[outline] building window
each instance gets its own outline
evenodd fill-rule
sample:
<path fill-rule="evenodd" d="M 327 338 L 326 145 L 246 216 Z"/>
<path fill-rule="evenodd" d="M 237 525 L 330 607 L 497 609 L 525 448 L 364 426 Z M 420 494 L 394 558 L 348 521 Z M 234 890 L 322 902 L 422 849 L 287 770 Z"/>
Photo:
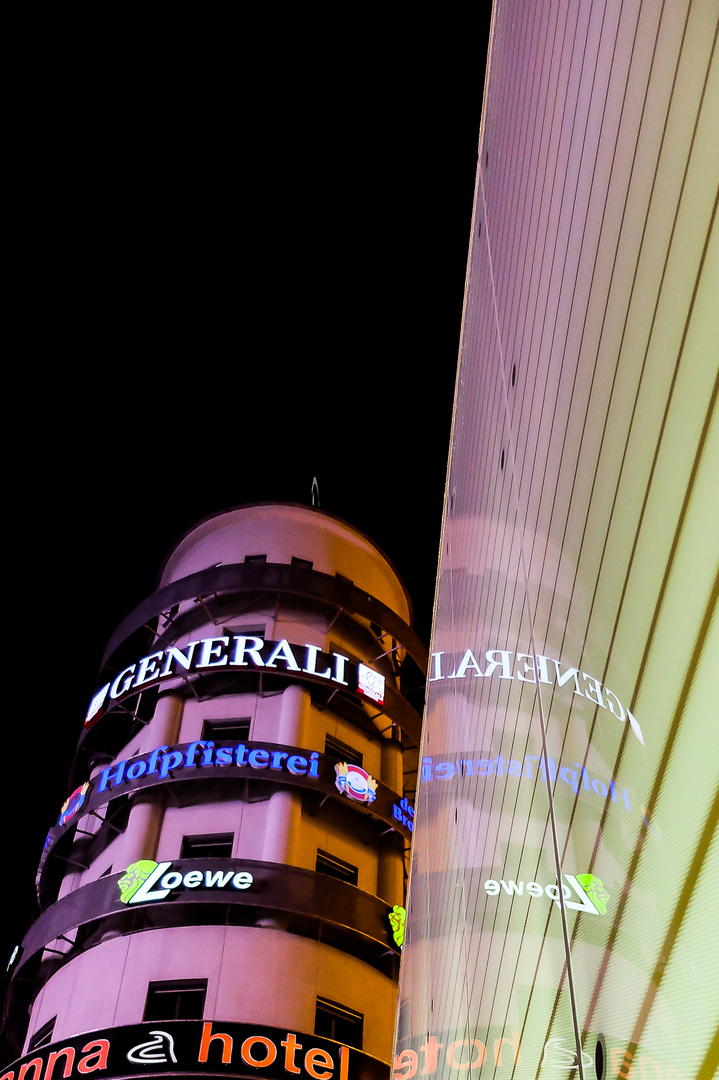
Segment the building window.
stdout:
<path fill-rule="evenodd" d="M 246 563 L 267 563 L 267 554 L 257 554 L 255 555 L 249 555 L 245 556 L 244 561 Z"/>
<path fill-rule="evenodd" d="M 315 1025 L 314 1034 L 326 1038 L 331 1039 L 357 1049 L 362 1049 L 363 1035 L 363 1015 L 352 1010 L 336 1002 L 318 997 L 316 1004 Z"/>
<path fill-rule="evenodd" d="M 242 718 L 217 720 L 208 720 L 204 722 L 201 739 L 206 740 L 212 740 L 216 742 L 241 742 L 249 740 L 251 720 L 250 716 Z"/>
<path fill-rule="evenodd" d="M 202 1019 L 207 988 L 207 980 L 175 980 L 164 982 L 153 982 L 149 984 L 143 1020 L 148 1021 Z"/>
<path fill-rule="evenodd" d="M 57 1017 L 55 1016 L 48 1021 L 34 1032 L 28 1043 L 26 1054 L 28 1054 L 50 1043 L 51 1042 Z"/>
<path fill-rule="evenodd" d="M 292 556 L 291 559 L 291 566 L 302 569 L 309 570 L 313 570 L 313 562 L 311 561 Z"/>
<path fill-rule="evenodd" d="M 316 863 L 316 872 L 326 875 L 353 885 L 357 885 L 358 879 L 358 868 L 325 851 L 318 849 Z"/>
<path fill-rule="evenodd" d="M 363 759 L 362 753 L 344 743 L 328 734 L 325 741 L 325 753 L 337 758 L 340 761 L 356 765 L 362 767 Z"/>
<path fill-rule="evenodd" d="M 231 858 L 234 835 L 230 834 L 215 834 L 196 836 L 187 836 L 183 838 L 181 853 L 181 859 L 222 858 Z"/>

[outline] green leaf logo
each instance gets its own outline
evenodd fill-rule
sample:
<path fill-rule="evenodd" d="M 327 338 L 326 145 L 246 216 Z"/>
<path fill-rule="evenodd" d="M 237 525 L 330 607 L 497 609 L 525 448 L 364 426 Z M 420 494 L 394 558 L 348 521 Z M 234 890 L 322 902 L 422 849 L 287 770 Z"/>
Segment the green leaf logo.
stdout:
<path fill-rule="evenodd" d="M 396 944 L 401 948 L 403 944 L 406 918 L 406 910 L 403 906 L 394 905 L 392 912 L 388 916 L 393 933 L 393 937 Z"/>
<path fill-rule="evenodd" d="M 601 880 L 591 874 L 576 875 L 576 879 L 585 891 L 601 915 L 606 914 L 607 908 L 607 903 L 610 897 Z"/>
<path fill-rule="evenodd" d="M 119 879 L 118 884 L 120 891 L 120 900 L 126 904 L 130 902 L 131 897 L 135 894 L 142 884 L 158 866 L 157 862 L 150 860 L 141 860 L 131 864 L 127 867 L 124 875 Z"/>

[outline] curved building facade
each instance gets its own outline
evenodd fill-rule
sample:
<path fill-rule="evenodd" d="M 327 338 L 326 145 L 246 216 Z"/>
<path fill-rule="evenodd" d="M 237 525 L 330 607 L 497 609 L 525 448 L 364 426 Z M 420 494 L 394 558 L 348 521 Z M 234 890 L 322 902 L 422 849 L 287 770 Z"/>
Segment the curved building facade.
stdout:
<path fill-rule="evenodd" d="M 5 1080 L 46 1080 L 95 1073 L 102 1077 L 172 1075 L 287 1076 L 324 1080 L 388 1076 L 393 1029 L 407 859 L 414 816 L 403 777 L 415 781 L 420 718 L 404 696 L 404 672 L 411 656 L 423 668 L 427 657 L 413 630 L 410 598 L 386 557 L 362 534 L 325 512 L 295 505 L 261 504 L 218 514 L 192 528 L 167 557 L 156 592 L 127 617 L 111 640 L 79 743 L 68 799 L 47 839 L 37 882 L 40 910 L 16 959 L 4 1023 L 19 1058 L 0 1073 Z"/>
<path fill-rule="evenodd" d="M 715 0 L 546 3 L 507 0 L 494 7 L 429 674 L 394 1080 L 480 1076 L 647 1080 L 712 1080 L 719 1065 L 719 939 L 714 918 L 719 872 L 716 826 L 719 809 L 717 578 L 719 563 L 719 430 L 716 413 L 719 348 L 719 238 L 716 221 L 719 156 L 718 6 Z"/>

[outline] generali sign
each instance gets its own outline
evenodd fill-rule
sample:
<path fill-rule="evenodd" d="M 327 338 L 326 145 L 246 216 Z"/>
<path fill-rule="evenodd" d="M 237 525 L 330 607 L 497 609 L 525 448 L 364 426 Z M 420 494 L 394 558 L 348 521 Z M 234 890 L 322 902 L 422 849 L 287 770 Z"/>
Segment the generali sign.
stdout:
<path fill-rule="evenodd" d="M 575 667 L 562 668 L 562 664 L 559 660 L 539 654 L 516 654 L 509 650 L 491 650 L 475 653 L 469 647 L 462 653 L 450 654 L 440 651 L 432 653 L 429 683 L 466 678 L 495 678 L 529 683 L 555 685 L 560 689 L 569 683 L 574 694 L 609 712 L 622 723 L 628 720 L 633 733 L 643 745 L 644 739 L 640 725 L 630 710 L 624 706 L 615 693 L 593 676 Z"/>
<path fill-rule="evenodd" d="M 292 644 L 285 639 L 270 641 L 254 635 L 227 635 L 191 641 L 182 647 L 174 646 L 148 654 L 120 671 L 113 681 L 105 684 L 92 699 L 85 720 L 85 726 L 89 726 L 105 712 L 110 704 L 117 703 L 147 687 L 182 676 L 236 669 L 270 670 L 306 677 L 345 688 L 379 705 L 384 703 L 385 677 L 362 663 L 355 664 L 348 657 L 336 652 L 324 653 L 319 646 Z"/>

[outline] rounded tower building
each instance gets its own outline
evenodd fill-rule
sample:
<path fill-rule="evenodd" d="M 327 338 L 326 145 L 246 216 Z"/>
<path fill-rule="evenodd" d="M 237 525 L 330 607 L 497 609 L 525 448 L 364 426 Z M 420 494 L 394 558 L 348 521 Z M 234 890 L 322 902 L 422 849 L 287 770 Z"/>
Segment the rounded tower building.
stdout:
<path fill-rule="evenodd" d="M 407 665 L 425 671 L 427 655 L 413 630 L 410 598 L 387 557 L 364 535 L 328 513 L 303 506 L 265 502 L 219 513 L 191 528 L 166 558 L 155 593 L 128 615 L 109 642 L 76 753 L 67 801 L 46 841 L 37 880 L 39 911 L 16 958 L 3 1021 L 18 1060 L 2 1068 L 1 1080 L 205 1074 L 319 1080 L 385 1079 L 391 1055 L 408 849 L 411 839 L 420 717 L 405 697 Z"/>

